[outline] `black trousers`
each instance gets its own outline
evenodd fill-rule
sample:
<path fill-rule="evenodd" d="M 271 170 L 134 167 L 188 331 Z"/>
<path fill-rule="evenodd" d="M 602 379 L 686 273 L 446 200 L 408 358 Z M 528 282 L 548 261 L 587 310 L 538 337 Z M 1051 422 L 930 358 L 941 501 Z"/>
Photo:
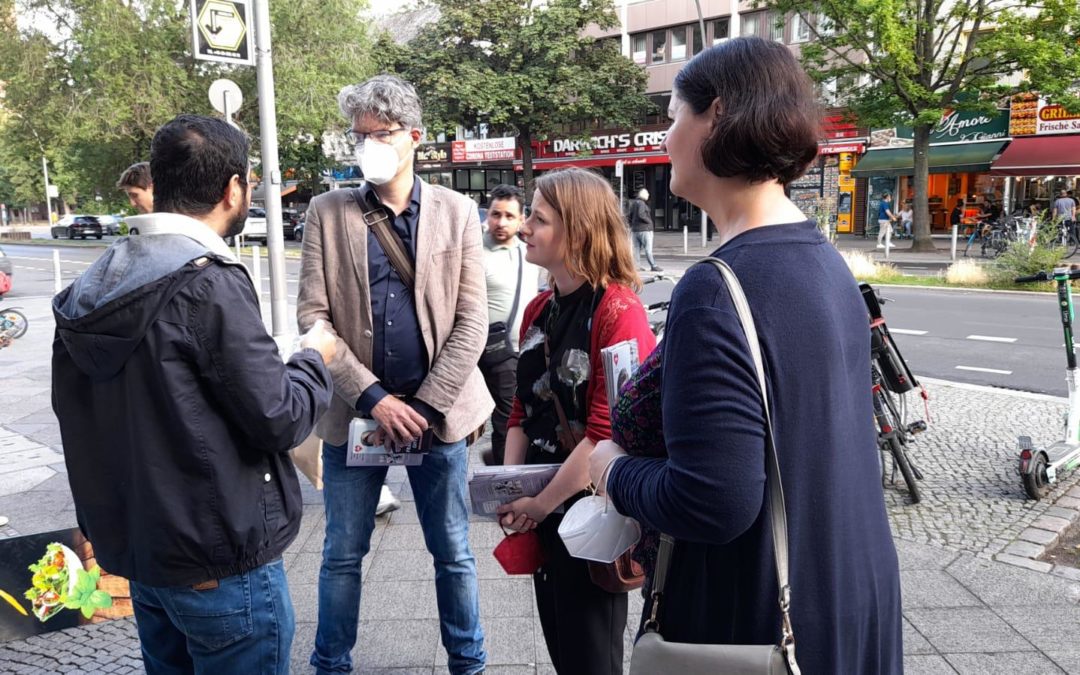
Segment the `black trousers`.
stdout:
<path fill-rule="evenodd" d="M 628 610 L 628 595 L 608 593 L 591 582 L 587 562 L 570 556 L 557 532 L 562 515 L 552 515 L 537 527 L 548 561 L 533 577 L 538 611 L 548 651 L 557 675 L 621 675 L 623 671 L 624 641 Z"/>
<path fill-rule="evenodd" d="M 496 465 L 504 464 L 507 424 L 512 408 L 512 404 L 516 388 L 516 374 L 518 358 L 515 356 L 493 365 L 485 363 L 482 358 L 479 365 L 489 391 L 494 400 L 495 406 L 491 416 L 492 431 L 491 446 Z"/>

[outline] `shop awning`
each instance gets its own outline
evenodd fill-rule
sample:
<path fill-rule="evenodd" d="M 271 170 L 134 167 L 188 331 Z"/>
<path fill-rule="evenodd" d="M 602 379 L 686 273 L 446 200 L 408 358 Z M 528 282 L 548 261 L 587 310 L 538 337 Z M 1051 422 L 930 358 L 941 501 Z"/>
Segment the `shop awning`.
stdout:
<path fill-rule="evenodd" d="M 991 166 L 991 173 L 995 175 L 1018 176 L 1080 175 L 1080 136 L 1065 136 L 1026 137 L 1014 139 L 1005 151 Z"/>
<path fill-rule="evenodd" d="M 994 157 L 1001 152 L 1007 141 L 939 145 L 931 146 L 929 150 L 929 171 L 936 174 L 945 173 L 980 172 L 989 170 Z M 909 176 L 914 174 L 914 154 L 911 146 L 901 148 L 871 149 L 859 159 L 851 174 L 856 177 L 883 176 Z"/>

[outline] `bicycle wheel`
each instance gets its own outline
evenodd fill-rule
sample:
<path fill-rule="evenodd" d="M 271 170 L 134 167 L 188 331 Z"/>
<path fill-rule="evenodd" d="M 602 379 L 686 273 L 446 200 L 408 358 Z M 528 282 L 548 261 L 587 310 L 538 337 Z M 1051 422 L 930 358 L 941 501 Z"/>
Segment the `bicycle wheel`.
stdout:
<path fill-rule="evenodd" d="M 12 339 L 18 339 L 24 335 L 28 329 L 28 320 L 22 312 L 12 309 L 7 310 L 0 310 L 0 323 L 6 326 L 8 332 Z"/>
<path fill-rule="evenodd" d="M 904 426 L 902 416 L 898 413 L 896 403 L 892 400 L 892 396 L 888 391 L 882 389 L 882 399 L 885 404 L 885 414 L 892 424 L 894 431 L 892 435 L 888 437 L 890 451 L 906 483 L 912 503 L 916 504 L 922 501 L 918 486 L 915 471 L 906 453 L 906 444 L 902 439 L 907 432 Z"/>
<path fill-rule="evenodd" d="M 1067 255 L 1065 256 L 1068 258 L 1075 256 L 1080 249 L 1080 242 L 1074 232 L 1070 232 L 1066 246 Z"/>

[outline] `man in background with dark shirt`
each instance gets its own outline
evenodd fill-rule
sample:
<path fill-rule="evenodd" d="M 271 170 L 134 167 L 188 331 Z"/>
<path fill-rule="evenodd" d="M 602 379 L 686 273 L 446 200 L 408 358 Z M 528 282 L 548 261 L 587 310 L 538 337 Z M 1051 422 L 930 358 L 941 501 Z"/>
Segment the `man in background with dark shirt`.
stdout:
<path fill-rule="evenodd" d="M 297 315 L 302 329 L 323 318 L 337 336 L 338 356 L 329 366 L 336 396 L 317 430 L 323 441 L 323 470 L 326 534 L 319 580 L 319 619 L 312 662 L 318 674 L 351 671 L 359 614 L 362 560 L 370 548 L 376 505 L 388 467 L 351 466 L 346 462 L 351 420 L 366 416 L 377 422 L 376 442 L 399 447 L 433 430 L 431 450 L 407 470 L 427 548 L 434 558 L 436 595 L 450 673 L 470 675 L 484 671 L 486 657 L 480 623 L 476 564 L 468 543 L 467 464 L 466 438 L 485 423 L 494 405 L 477 366 L 488 335 L 488 310 L 479 218 L 474 201 L 451 190 L 421 182 L 413 173 L 414 152 L 423 136 L 420 102 L 412 86 L 393 76 L 382 75 L 340 91 L 338 104 L 351 127 L 347 134 L 366 181 L 361 188 L 329 191 L 312 199 L 306 218 Z"/>

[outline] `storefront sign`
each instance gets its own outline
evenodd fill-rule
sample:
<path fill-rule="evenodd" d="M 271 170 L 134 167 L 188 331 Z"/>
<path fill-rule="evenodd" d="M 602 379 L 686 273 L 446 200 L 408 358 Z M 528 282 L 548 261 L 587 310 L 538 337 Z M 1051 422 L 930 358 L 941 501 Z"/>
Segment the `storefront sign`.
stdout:
<path fill-rule="evenodd" d="M 453 162 L 500 161 L 513 160 L 516 146 L 516 139 L 512 137 L 505 138 L 485 139 L 477 139 L 453 142 L 451 152 Z"/>
<path fill-rule="evenodd" d="M 1010 118 L 1010 132 L 1013 136 L 1036 135 L 1069 134 L 1080 133 L 1080 113 L 1072 113 L 1059 104 L 1051 104 L 1042 99 L 1037 99 L 1034 94 L 1021 94 L 1014 97 L 1011 103 Z"/>
<path fill-rule="evenodd" d="M 1007 138 L 1009 133 L 1009 117 L 1002 111 L 988 114 L 979 112 L 947 110 L 939 122 L 931 131 L 930 141 L 931 145 L 949 143 L 976 142 Z M 898 126 L 891 129 L 876 129 L 871 131 L 870 147 L 908 147 L 913 145 L 914 132 L 912 128 L 907 126 Z"/>
<path fill-rule="evenodd" d="M 565 158 L 584 155 L 622 155 L 658 151 L 667 134 L 667 129 L 662 130 L 642 131 L 635 133 L 616 133 L 593 136 L 587 140 L 575 139 L 558 139 L 541 143 L 536 154 L 538 158 Z"/>
<path fill-rule="evenodd" d="M 853 144 L 845 144 L 823 145 L 819 146 L 819 155 L 826 155 L 848 153 L 863 153 L 866 146 L 862 143 L 855 143 Z"/>
<path fill-rule="evenodd" d="M 825 138 L 830 139 L 856 138 L 861 135 L 855 122 L 846 116 L 847 115 L 827 115 L 822 120 L 822 128 Z"/>
<path fill-rule="evenodd" d="M 426 145 L 416 149 L 415 161 L 419 162 L 434 163 L 446 162 L 449 158 L 449 154 L 446 146 Z"/>

